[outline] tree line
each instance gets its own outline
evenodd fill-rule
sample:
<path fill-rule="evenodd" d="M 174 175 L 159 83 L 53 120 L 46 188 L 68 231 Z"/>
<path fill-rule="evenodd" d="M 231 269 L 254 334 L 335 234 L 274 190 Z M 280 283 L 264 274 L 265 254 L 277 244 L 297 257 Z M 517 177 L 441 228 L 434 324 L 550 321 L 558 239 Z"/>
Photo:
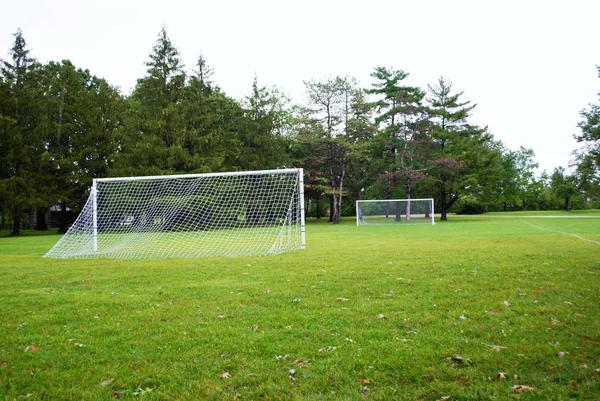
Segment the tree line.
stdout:
<path fill-rule="evenodd" d="M 0 61 L 0 228 L 8 224 L 16 236 L 33 210 L 37 216 L 35 229 L 46 229 L 46 215 L 50 207 L 60 206 L 60 232 L 67 231 L 67 210 L 81 211 L 93 179 L 104 177 L 253 170 L 303 166 L 308 215 L 338 223 L 342 215 L 354 214 L 354 200 L 434 197 L 442 220 L 446 220 L 449 212 L 476 213 L 491 210 L 582 208 L 599 206 L 600 128 L 600 105 L 590 105 L 583 111 L 578 140 L 585 144 L 577 154 L 573 174 L 562 167 L 537 175 L 534 151 L 522 147 L 511 151 L 487 130 L 468 121 L 476 105 L 454 90 L 451 82 L 443 77 L 425 89 L 405 84 L 408 72 L 386 67 L 375 67 L 371 75 L 373 82 L 369 88 L 361 87 L 354 78 L 339 76 L 305 81 L 306 102 L 294 105 L 278 88 L 260 85 L 256 77 L 245 99 L 237 100 L 225 94 L 213 80 L 213 70 L 201 54 L 190 72 L 184 68 L 179 52 L 163 26 L 146 63 L 147 71 L 127 96 L 109 83 L 68 61 L 41 63 L 31 56 L 21 29 L 16 31 L 10 59 Z"/>

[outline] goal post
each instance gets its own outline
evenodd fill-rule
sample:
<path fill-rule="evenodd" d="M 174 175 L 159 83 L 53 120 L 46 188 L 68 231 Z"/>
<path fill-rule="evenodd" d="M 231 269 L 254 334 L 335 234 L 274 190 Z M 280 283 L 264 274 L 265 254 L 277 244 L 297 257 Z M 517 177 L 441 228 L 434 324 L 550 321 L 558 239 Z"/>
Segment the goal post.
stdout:
<path fill-rule="evenodd" d="M 187 258 L 213 256 L 269 255 L 305 248 L 305 225 L 303 169 L 280 169 L 242 172 L 108 178 L 94 179 L 88 200 L 74 223 L 54 247 L 43 256 L 50 258 L 107 258 L 126 259 L 149 258 Z"/>
<path fill-rule="evenodd" d="M 404 224 L 435 224 L 434 215 L 434 201 L 431 197 L 421 199 L 402 199 L 380 200 L 360 200 L 356 201 L 356 222 L 357 226 L 366 225 L 381 225 Z"/>

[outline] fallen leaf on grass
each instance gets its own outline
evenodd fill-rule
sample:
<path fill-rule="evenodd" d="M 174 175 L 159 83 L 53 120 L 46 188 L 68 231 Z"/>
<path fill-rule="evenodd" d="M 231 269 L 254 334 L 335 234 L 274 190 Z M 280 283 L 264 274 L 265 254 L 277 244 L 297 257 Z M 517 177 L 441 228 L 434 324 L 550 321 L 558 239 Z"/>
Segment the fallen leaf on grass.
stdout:
<path fill-rule="evenodd" d="M 512 389 L 513 391 L 519 393 L 525 391 L 531 391 L 535 390 L 533 387 L 525 385 L 516 385 L 512 387 Z"/>
<path fill-rule="evenodd" d="M 371 384 L 370 379 L 360 379 L 360 384 L 364 386 L 366 385 L 370 385 Z"/>
<path fill-rule="evenodd" d="M 583 315 L 578 313 L 573 314 L 577 317 L 583 317 Z"/>
<path fill-rule="evenodd" d="M 350 299 L 339 297 L 335 299 L 337 300 L 335 301 L 342 302 L 346 302 Z"/>
<path fill-rule="evenodd" d="M 557 357 L 561 358 L 565 356 L 567 353 L 568 352 L 561 351 L 556 353 Z"/>
<path fill-rule="evenodd" d="M 305 363 L 306 361 L 305 359 L 301 358 L 299 359 L 297 359 L 292 362 L 292 365 L 296 365 Z"/>
<path fill-rule="evenodd" d="M 376 317 L 376 319 L 381 320 L 381 319 L 385 319 L 385 316 L 384 315 L 380 313 L 380 315 L 379 313 Z"/>
<path fill-rule="evenodd" d="M 229 372 L 224 372 L 219 375 L 219 377 L 222 379 L 229 379 L 231 376 Z"/>
<path fill-rule="evenodd" d="M 496 309 L 492 307 L 493 308 L 488 309 L 487 313 L 488 312 L 489 313 L 496 314 L 500 312 Z"/>
<path fill-rule="evenodd" d="M 541 288 L 537 288 L 534 292 L 538 294 L 543 293 L 543 290 Z"/>
<path fill-rule="evenodd" d="M 506 380 L 507 378 L 506 373 L 502 372 L 499 372 L 497 375 L 497 379 L 500 380 Z"/>
<path fill-rule="evenodd" d="M 144 388 L 139 387 L 134 391 L 131 393 L 136 396 L 142 395 L 146 393 L 151 392 L 155 389 L 153 388 L 148 387 Z"/>
<path fill-rule="evenodd" d="M 106 388 L 107 387 L 115 380 L 111 378 L 112 379 L 108 379 L 104 380 L 100 383 L 101 386 Z"/>
<path fill-rule="evenodd" d="M 551 318 L 550 321 L 551 324 L 556 325 L 560 324 L 561 322 L 561 321 L 555 318 Z"/>
<path fill-rule="evenodd" d="M 472 360 L 468 358 L 467 358 L 457 355 L 458 356 L 450 357 L 449 357 L 445 359 L 454 364 L 465 366 L 469 366 L 473 364 Z"/>
<path fill-rule="evenodd" d="M 260 326 L 257 324 L 256 324 L 251 327 L 253 331 L 257 331 L 258 330 Z"/>
<path fill-rule="evenodd" d="M 41 346 L 37 344 L 33 344 L 35 345 L 31 345 L 27 347 L 26 346 L 25 352 L 33 352 L 37 351 L 41 349 Z"/>

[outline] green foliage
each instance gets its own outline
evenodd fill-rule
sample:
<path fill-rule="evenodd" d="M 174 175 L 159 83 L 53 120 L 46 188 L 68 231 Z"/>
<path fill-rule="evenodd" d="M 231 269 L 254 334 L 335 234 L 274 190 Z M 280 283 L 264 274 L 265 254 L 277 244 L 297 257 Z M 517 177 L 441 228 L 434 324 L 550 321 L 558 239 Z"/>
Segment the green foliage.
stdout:
<path fill-rule="evenodd" d="M 578 125 L 581 131 L 580 135 L 574 135 L 577 141 L 585 143 L 587 147 L 584 151 L 595 161 L 596 169 L 600 171 L 600 103 L 591 104 L 580 112 L 581 116 L 583 119 Z M 600 78 L 600 66 L 597 66 L 598 74 Z M 600 102 L 600 91 L 598 95 Z"/>
<path fill-rule="evenodd" d="M 0 102 L 0 133 L 0 208 L 11 215 L 13 222 L 12 235 L 20 235 L 20 220 L 24 213 L 40 204 L 40 200 L 36 192 L 37 178 L 35 173 L 40 170 L 40 155 L 43 151 L 43 145 L 37 129 L 38 114 L 40 110 L 38 86 L 39 74 L 39 64 L 30 56 L 20 28 L 15 34 L 15 41 L 10 53 L 12 61 L 0 60 L 0 86 L 2 96 Z"/>
<path fill-rule="evenodd" d="M 85 200 L 94 177 L 152 175 L 267 169 L 296 166 L 305 168 L 305 196 L 315 215 L 321 217 L 329 210 L 330 222 L 339 223 L 340 216 L 350 214 L 357 199 L 434 197 L 444 219 L 463 197 L 487 210 L 575 208 L 588 208 L 600 202 L 600 186 L 598 165 L 598 104 L 582 110 L 581 134 L 576 138 L 587 145 L 578 153 L 573 176 L 566 178 L 533 175 L 537 167 L 532 149 L 509 150 L 485 129 L 468 122 L 476 104 L 464 100 L 463 92 L 453 92 L 451 82 L 443 78 L 426 90 L 406 84 L 408 72 L 376 66 L 370 88 L 361 88 L 353 78 L 337 76 L 306 81 L 307 104 L 294 106 L 279 89 L 260 85 L 256 78 L 248 95 L 241 102 L 226 95 L 213 80 L 214 71 L 200 52 L 195 65 L 186 71 L 180 53 L 163 26 L 146 62 L 147 70 L 130 95 L 124 96 L 104 80 L 66 60 L 41 64 L 30 56 L 22 32 L 18 29 L 8 62 L 3 60 L 0 81 L 0 225 L 10 219 L 14 234 L 18 234 L 24 217 L 37 210 L 39 229 L 48 208 L 59 204 L 78 212 Z M 67 220 L 62 218 L 62 231 L 67 229 Z"/>

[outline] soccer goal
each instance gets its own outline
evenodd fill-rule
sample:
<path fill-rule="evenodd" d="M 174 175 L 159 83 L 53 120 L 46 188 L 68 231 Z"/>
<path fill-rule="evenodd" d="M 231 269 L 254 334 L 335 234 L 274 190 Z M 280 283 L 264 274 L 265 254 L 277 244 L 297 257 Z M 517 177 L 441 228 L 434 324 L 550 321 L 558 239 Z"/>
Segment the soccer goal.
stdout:
<path fill-rule="evenodd" d="M 360 200 L 356 202 L 356 218 L 357 226 L 364 225 L 379 225 L 402 224 L 435 224 L 434 217 L 434 200 L 430 198 L 426 199 L 405 199 L 383 200 Z"/>
<path fill-rule="evenodd" d="M 55 258 L 96 258 L 100 257 L 123 259 L 146 258 L 185 258 L 276 254 L 305 247 L 303 184 L 303 169 L 282 169 L 244 172 L 94 179 L 88 200 L 77 219 L 68 231 L 44 257 Z"/>

